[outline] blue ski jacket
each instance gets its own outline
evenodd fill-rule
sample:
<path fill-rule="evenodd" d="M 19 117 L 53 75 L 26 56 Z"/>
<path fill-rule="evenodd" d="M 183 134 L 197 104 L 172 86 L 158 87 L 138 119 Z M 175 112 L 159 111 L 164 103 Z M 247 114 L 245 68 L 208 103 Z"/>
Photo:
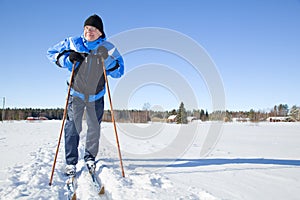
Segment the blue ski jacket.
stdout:
<path fill-rule="evenodd" d="M 107 75 L 109 75 L 114 78 L 120 78 L 124 73 L 124 62 L 122 57 L 115 46 L 104 38 L 100 38 L 95 41 L 90 42 L 85 39 L 83 35 L 77 37 L 70 37 L 48 49 L 47 56 L 51 62 L 52 62 L 63 68 L 67 68 L 71 72 L 73 64 L 69 59 L 70 52 L 75 51 L 85 56 L 85 60 L 81 63 L 78 63 L 75 70 L 71 91 L 71 95 L 79 97 L 85 101 L 92 102 L 97 100 L 104 96 L 105 92 L 105 80 L 103 72 L 103 67 L 102 65 L 100 52 L 98 51 L 100 46 L 102 46 L 106 48 L 108 52 L 108 57 L 104 61 L 104 63 Z"/>

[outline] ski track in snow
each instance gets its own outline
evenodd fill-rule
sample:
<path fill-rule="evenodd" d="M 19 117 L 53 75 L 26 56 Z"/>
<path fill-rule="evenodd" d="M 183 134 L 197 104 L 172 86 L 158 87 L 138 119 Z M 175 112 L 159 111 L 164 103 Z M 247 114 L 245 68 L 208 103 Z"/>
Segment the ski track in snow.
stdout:
<path fill-rule="evenodd" d="M 81 158 L 77 165 L 77 198 L 81 200 L 104 199 L 141 199 L 145 200 L 162 199 L 184 199 L 198 200 L 202 195 L 203 199 L 216 199 L 204 191 L 191 190 L 188 195 L 182 195 L 182 188 L 176 186 L 162 173 L 154 173 L 145 169 L 129 170 L 125 168 L 126 178 L 121 177 L 121 173 L 119 167 L 119 161 L 115 154 L 115 147 L 109 146 L 98 153 L 100 158 L 97 164 L 97 173 L 105 187 L 105 195 L 99 197 L 93 186 L 83 160 L 85 135 L 81 134 L 81 141 L 79 147 L 79 155 Z M 7 180 L 2 183 L 0 190 L 0 195 L 1 199 L 9 200 L 22 199 L 39 200 L 43 199 L 51 200 L 66 199 L 66 189 L 65 182 L 67 178 L 64 174 L 64 159 L 63 142 L 61 143 L 52 184 L 52 186 L 49 186 L 49 179 L 57 143 L 55 142 L 39 148 L 34 152 L 30 153 L 30 159 L 28 162 L 11 167 L 7 171 L 8 176 Z"/>
<path fill-rule="evenodd" d="M 80 161 L 77 165 L 79 177 L 78 178 L 77 198 L 82 200 L 101 199 L 147 199 L 151 200 L 156 198 L 158 195 L 162 199 L 169 199 L 169 192 L 174 196 L 178 195 L 178 199 L 198 199 L 198 195 L 194 194 L 180 197 L 180 193 L 178 193 L 172 182 L 161 174 L 150 173 L 146 171 L 135 173 L 130 173 L 126 174 L 126 178 L 121 177 L 117 164 L 113 164 L 115 167 L 111 168 L 104 166 L 112 164 L 99 161 L 97 170 L 101 179 L 105 186 L 106 194 L 102 197 L 98 197 L 97 193 L 94 189 L 87 170 L 85 169 L 84 162 Z M 32 200 L 46 199 L 53 200 L 66 198 L 65 187 L 65 183 L 66 177 L 63 175 L 64 165 L 59 158 L 54 176 L 53 184 L 50 188 L 49 184 L 49 176 L 52 165 L 53 153 L 54 146 L 47 148 L 40 148 L 38 151 L 31 154 L 32 159 L 30 163 L 25 165 L 19 165 L 9 169 L 8 173 L 10 176 L 5 189 L 1 189 L 0 194 L 1 198 L 9 200 L 20 199 L 34 199 Z M 199 193 L 200 195 L 209 196 L 207 193 Z"/>
<path fill-rule="evenodd" d="M 125 179 L 121 175 L 115 144 L 109 143 L 108 138 L 112 138 L 113 128 L 110 123 L 103 123 L 102 132 L 106 137 L 101 136 L 101 140 L 97 166 L 98 175 L 105 186 L 106 194 L 99 198 L 93 186 L 83 160 L 86 127 L 84 127 L 81 137 L 79 148 L 80 161 L 77 165 L 77 174 L 78 180 L 77 197 L 81 200 L 103 199 L 124 200 L 151 200 L 155 199 L 164 200 L 206 200 L 229 199 L 298 199 L 300 171 L 299 123 L 289 124 L 224 124 L 224 134 L 220 142 L 207 158 L 198 157 L 203 139 L 200 133 L 183 157 L 174 159 L 165 157 L 161 158 L 145 159 L 141 157 L 129 157 L 133 154 L 123 154 L 123 159 L 125 174 Z M 13 151 L 13 155 L 24 155 L 28 149 L 32 149 L 29 156 L 14 164 L 10 164 L 8 169 L 2 167 L 0 173 L 1 177 L 5 174 L 4 180 L 0 180 L 0 199 L 7 200 L 23 199 L 38 200 L 57 200 L 66 199 L 66 191 L 65 182 L 67 178 L 63 173 L 65 165 L 64 160 L 64 146 L 62 141 L 51 188 L 48 184 L 57 142 L 57 135 L 61 121 L 49 122 L 30 124 L 22 122 L 6 123 L 0 124 L 0 148 L 2 155 L 2 160 L 6 159 L 5 154 L 10 155 L 8 151 Z M 141 145 L 132 144 L 120 136 L 121 145 L 138 152 L 143 147 L 146 153 L 149 149 L 161 148 L 165 143 L 152 143 L 147 140 L 141 141 Z M 166 137 L 176 126 L 168 125 Z M 207 129 L 208 124 L 202 124 L 201 133 Z M 22 138 L 16 143 L 12 142 L 18 137 Z M 13 162 L 12 157 L 8 161 Z"/>

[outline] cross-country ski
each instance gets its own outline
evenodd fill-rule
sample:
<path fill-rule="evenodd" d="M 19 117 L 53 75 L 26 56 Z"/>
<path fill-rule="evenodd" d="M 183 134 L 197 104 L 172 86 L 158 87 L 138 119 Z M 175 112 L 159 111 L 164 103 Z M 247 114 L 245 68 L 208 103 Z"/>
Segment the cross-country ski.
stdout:
<path fill-rule="evenodd" d="M 105 189 L 104 186 L 99 178 L 95 172 L 96 171 L 89 170 L 89 173 L 91 177 L 91 179 L 95 188 L 95 189 L 99 195 L 103 195 L 105 193 Z"/>
<path fill-rule="evenodd" d="M 67 194 L 67 200 L 76 200 L 76 193 L 77 183 L 76 178 L 74 175 L 73 177 L 69 177 L 66 182 Z"/>

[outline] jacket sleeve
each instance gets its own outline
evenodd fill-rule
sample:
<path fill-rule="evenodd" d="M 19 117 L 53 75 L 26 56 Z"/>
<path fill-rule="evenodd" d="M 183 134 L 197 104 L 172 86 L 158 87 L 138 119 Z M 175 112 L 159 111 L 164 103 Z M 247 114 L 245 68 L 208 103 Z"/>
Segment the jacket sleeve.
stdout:
<path fill-rule="evenodd" d="M 59 67 L 68 68 L 71 72 L 72 68 L 72 63 L 69 59 L 69 53 L 74 50 L 70 50 L 70 37 L 48 49 L 47 54 L 48 59 L 55 64 L 57 64 Z"/>
<path fill-rule="evenodd" d="M 122 76 L 124 73 L 124 62 L 122 57 L 117 49 L 113 44 L 109 43 L 107 45 L 107 42 L 104 46 L 106 47 L 108 51 L 108 55 L 109 55 L 107 59 L 105 59 L 105 65 L 108 76 L 109 75 L 114 78 L 118 78 Z"/>

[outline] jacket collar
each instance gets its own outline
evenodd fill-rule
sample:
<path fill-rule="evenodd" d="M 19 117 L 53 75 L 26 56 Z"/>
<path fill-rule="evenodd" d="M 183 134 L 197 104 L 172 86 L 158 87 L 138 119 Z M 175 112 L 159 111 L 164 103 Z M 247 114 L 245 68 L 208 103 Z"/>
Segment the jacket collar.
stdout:
<path fill-rule="evenodd" d="M 106 40 L 106 38 L 99 37 L 97 40 L 93 41 L 90 41 L 92 42 L 86 40 L 82 34 L 81 38 L 82 36 L 83 43 L 85 47 L 89 50 L 93 50 L 98 48 L 102 43 L 102 42 Z"/>

